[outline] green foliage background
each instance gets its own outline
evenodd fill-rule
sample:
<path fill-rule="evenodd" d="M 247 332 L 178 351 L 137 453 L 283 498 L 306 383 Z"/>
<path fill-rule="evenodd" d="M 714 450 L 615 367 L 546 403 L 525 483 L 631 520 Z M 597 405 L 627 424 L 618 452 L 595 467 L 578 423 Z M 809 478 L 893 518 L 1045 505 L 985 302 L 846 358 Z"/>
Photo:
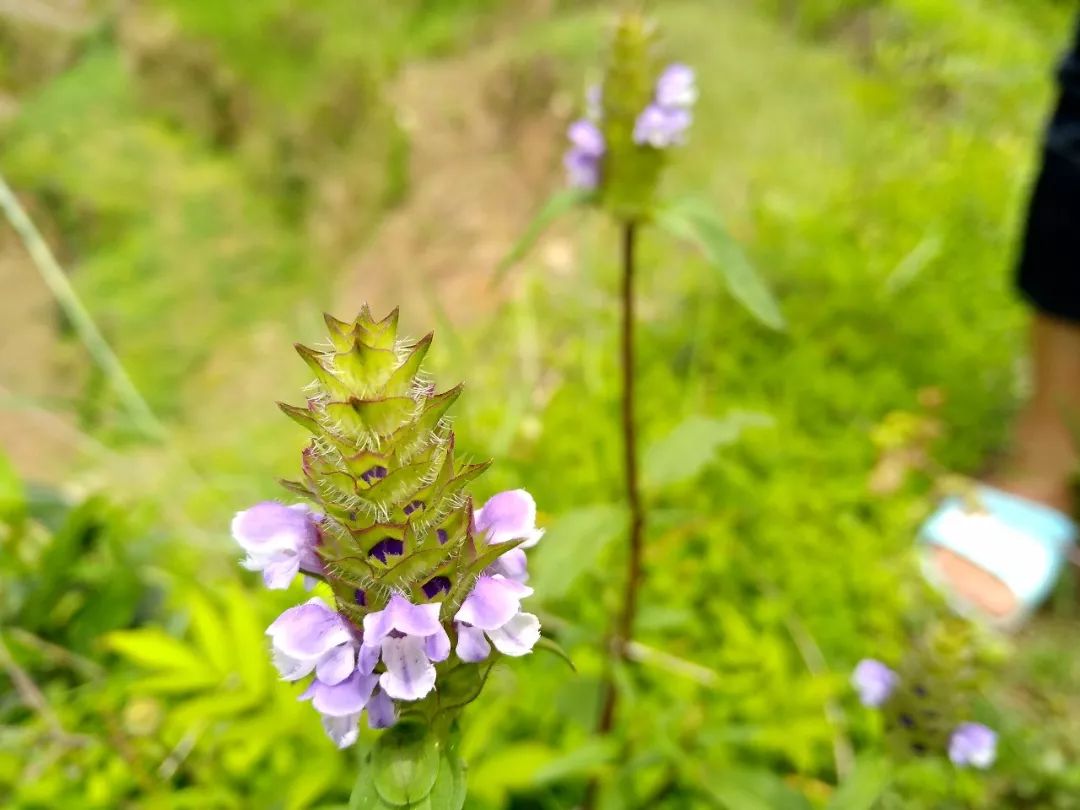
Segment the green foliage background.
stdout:
<path fill-rule="evenodd" d="M 1075 613 L 1068 582 L 1049 615 L 1002 653 L 1004 677 L 979 708 L 1004 733 L 1000 767 L 983 779 L 930 761 L 886 771 L 879 721 L 856 706 L 846 686 L 851 666 L 864 655 L 897 660 L 921 611 L 910 536 L 933 500 L 934 469 L 974 470 L 1001 442 L 1016 398 L 1023 315 L 1009 288 L 1009 261 L 1051 91 L 1050 69 L 1070 30 L 1069 3 L 1040 0 L 683 1 L 655 3 L 669 53 L 697 67 L 703 94 L 691 144 L 675 161 L 668 188 L 710 198 L 775 287 L 789 330 L 767 333 L 739 310 L 700 259 L 647 232 L 643 247 L 640 393 L 651 517 L 637 663 L 615 673 L 626 695 L 617 742 L 592 739 L 602 635 L 614 606 L 622 534 L 617 407 L 614 235 L 600 219 L 575 222 L 557 236 L 575 246 L 570 271 L 553 272 L 540 251 L 514 271 L 515 295 L 490 313 L 459 321 L 436 308 L 429 323 L 430 295 L 419 289 L 401 305 L 417 332 L 439 326 L 432 368 L 443 383 L 468 382 L 457 416 L 459 445 L 498 462 L 479 485 L 484 494 L 523 485 L 535 494 L 549 532 L 534 558 L 534 583 L 545 626 L 573 656 L 578 672 L 543 654 L 498 669 L 465 720 L 471 808 L 571 808 L 594 773 L 605 777 L 607 808 L 1080 808 L 1078 659 L 1068 639 Z M 347 801 L 357 752 L 335 753 L 311 712 L 270 670 L 262 629 L 298 595 L 266 592 L 236 566 L 227 520 L 293 470 L 303 438 L 272 407 L 306 382 L 288 341 L 318 336 L 321 308 L 337 312 L 335 273 L 422 181 L 409 170 L 414 138 L 401 123 L 393 84 L 407 66 L 482 52 L 512 76 L 553 59 L 556 93 L 573 100 L 599 61 L 610 8 L 600 3 L 451 0 L 406 2 L 158 0 L 144 5 L 89 3 L 71 32 L 0 15 L 0 91 L 13 102 L 0 120 L 0 170 L 18 188 L 139 386 L 174 430 L 165 449 L 140 443 L 75 345 L 75 381 L 51 407 L 73 415 L 95 444 L 60 481 L 30 486 L 6 466 L 0 478 L 0 665 L 0 805 L 15 808 L 334 808 Z M 885 495 L 870 485 L 875 467 L 930 425 L 940 426 L 920 468 Z"/>

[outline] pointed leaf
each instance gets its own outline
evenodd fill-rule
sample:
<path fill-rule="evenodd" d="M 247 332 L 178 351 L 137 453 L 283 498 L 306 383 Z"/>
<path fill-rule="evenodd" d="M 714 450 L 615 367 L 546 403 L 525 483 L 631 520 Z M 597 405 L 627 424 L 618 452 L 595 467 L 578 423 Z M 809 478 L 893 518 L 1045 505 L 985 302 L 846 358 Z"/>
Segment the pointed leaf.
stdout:
<path fill-rule="evenodd" d="M 715 213 L 706 206 L 696 201 L 680 200 L 661 207 L 656 213 L 655 222 L 677 238 L 696 244 L 709 264 L 722 274 L 731 294 L 751 314 L 764 324 L 776 330 L 783 330 L 785 326 L 784 318 L 771 291 L 738 244 L 728 233 Z"/>
<path fill-rule="evenodd" d="M 329 367 L 323 353 L 296 342 L 293 347 L 315 375 L 317 381 L 329 392 L 331 396 L 340 399 L 346 399 L 354 393 L 340 380 L 334 374 Z"/>
<path fill-rule="evenodd" d="M 327 313 L 324 313 L 324 319 L 328 332 L 331 341 L 337 351 L 347 351 L 352 346 L 354 339 L 354 323 L 342 321 Z"/>
<path fill-rule="evenodd" d="M 496 267 L 493 283 L 498 283 L 508 270 L 528 254 L 544 231 L 557 219 L 574 208 L 591 200 L 592 193 L 583 189 L 564 189 L 553 194 L 544 204 L 525 229 L 522 235 Z"/>
<path fill-rule="evenodd" d="M 328 358 L 334 373 L 355 396 L 368 396 L 381 390 L 393 373 L 397 363 L 397 356 L 392 350 L 375 348 L 357 340 L 349 351 L 335 353 Z"/>
<path fill-rule="evenodd" d="M 277 405 L 282 412 L 292 420 L 312 433 L 318 436 L 322 431 L 312 412 L 308 408 L 295 406 L 282 402 L 278 402 Z"/>
<path fill-rule="evenodd" d="M 379 583 L 386 586 L 399 586 L 423 578 L 428 578 L 450 555 L 452 549 L 445 547 L 435 547 L 418 551 L 408 557 L 403 558 L 401 562 L 376 577 Z"/>
<path fill-rule="evenodd" d="M 594 567 L 607 545 L 626 530 L 625 509 L 612 505 L 596 505 L 565 513 L 546 529 L 544 541 L 531 551 L 530 567 L 531 573 L 530 585 L 535 588 L 537 595 L 545 599 L 558 599 L 566 594 L 581 575 Z"/>
<path fill-rule="evenodd" d="M 496 560 L 504 554 L 520 545 L 524 541 L 520 539 L 508 541 L 488 545 L 480 548 L 478 555 L 468 566 L 466 570 L 469 574 L 478 575 Z"/>
<path fill-rule="evenodd" d="M 410 393 L 414 384 L 414 379 L 420 371 L 420 368 L 433 340 L 433 333 L 429 333 L 412 347 L 408 356 L 395 370 L 386 384 L 386 394 L 390 396 L 401 396 Z"/>
<path fill-rule="evenodd" d="M 369 309 L 365 304 L 355 322 L 355 330 L 357 337 L 370 346 L 380 349 L 392 349 L 395 345 L 400 312 L 398 308 L 393 309 L 382 321 L 375 321 Z"/>
<path fill-rule="evenodd" d="M 461 394 L 464 386 L 459 385 L 442 393 L 430 397 L 423 401 L 420 414 L 414 421 L 398 430 L 387 442 L 388 446 L 393 448 L 391 452 L 396 462 L 400 464 L 407 464 L 414 455 L 428 445 L 432 435 L 438 428 L 441 421 L 448 410 Z"/>
<path fill-rule="evenodd" d="M 718 449 L 736 442 L 746 428 L 770 427 L 775 423 L 767 414 L 737 411 L 719 419 L 700 416 L 690 416 L 663 438 L 649 446 L 644 455 L 643 464 L 643 482 L 646 488 L 654 489 L 692 479 L 702 472 L 714 460 Z"/>

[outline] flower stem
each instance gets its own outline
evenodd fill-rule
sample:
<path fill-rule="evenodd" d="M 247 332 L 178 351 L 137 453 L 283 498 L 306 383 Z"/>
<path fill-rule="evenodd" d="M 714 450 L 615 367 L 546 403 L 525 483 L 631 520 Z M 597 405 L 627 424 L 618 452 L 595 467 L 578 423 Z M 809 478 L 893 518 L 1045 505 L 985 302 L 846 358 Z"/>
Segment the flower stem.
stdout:
<path fill-rule="evenodd" d="M 625 488 L 629 512 L 629 554 L 621 608 L 611 635 L 609 644 L 612 656 L 619 661 L 625 659 L 632 636 L 638 607 L 638 596 L 643 580 L 643 538 L 645 526 L 645 512 L 640 490 L 635 409 L 635 378 L 636 358 L 634 340 L 635 305 L 634 282 L 636 263 L 637 222 L 628 221 L 623 224 L 622 239 L 621 333 L 620 355 L 622 379 L 621 415 L 624 459 Z M 601 708 L 597 729 L 599 736 L 610 733 L 614 725 L 617 700 L 617 691 L 613 674 L 613 667 L 609 665 L 602 687 Z M 595 781 L 589 784 L 584 807 L 594 807 L 598 787 Z"/>

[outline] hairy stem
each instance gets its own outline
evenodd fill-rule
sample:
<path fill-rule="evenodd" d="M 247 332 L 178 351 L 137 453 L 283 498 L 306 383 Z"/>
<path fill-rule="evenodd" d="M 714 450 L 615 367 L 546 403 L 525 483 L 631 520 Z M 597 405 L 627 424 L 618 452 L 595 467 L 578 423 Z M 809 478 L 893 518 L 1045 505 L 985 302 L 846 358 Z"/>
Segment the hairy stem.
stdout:
<path fill-rule="evenodd" d="M 624 224 L 622 236 L 621 332 L 620 356 L 622 379 L 621 417 L 623 440 L 625 487 L 629 511 L 628 538 L 629 542 L 627 570 L 620 610 L 610 637 L 610 649 L 612 656 L 619 660 L 626 659 L 638 608 L 638 596 L 643 580 L 643 539 L 645 524 L 645 512 L 640 491 L 635 410 L 635 372 L 636 362 L 634 340 L 635 309 L 634 282 L 636 259 L 637 223 L 631 221 Z M 617 691 L 610 666 L 602 685 L 601 708 L 597 731 L 601 735 L 607 735 L 614 727 L 617 699 Z M 588 786 L 585 807 L 590 808 L 595 805 L 598 787 L 595 781 Z"/>

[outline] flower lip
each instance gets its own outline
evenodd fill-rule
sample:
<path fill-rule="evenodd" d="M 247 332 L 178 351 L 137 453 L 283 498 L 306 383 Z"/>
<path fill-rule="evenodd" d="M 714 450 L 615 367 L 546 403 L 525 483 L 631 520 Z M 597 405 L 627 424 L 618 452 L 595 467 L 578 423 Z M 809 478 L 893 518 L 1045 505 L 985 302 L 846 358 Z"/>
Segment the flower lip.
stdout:
<path fill-rule="evenodd" d="M 536 529 L 536 503 L 530 493 L 522 489 L 501 492 L 491 497 L 474 514 L 474 527 L 479 534 L 486 534 L 490 543 L 498 543 L 519 539 L 523 540 L 520 547 L 527 548 L 534 546 L 543 535 L 543 530 Z"/>
<path fill-rule="evenodd" d="M 698 95 L 695 72 L 691 67 L 682 63 L 673 63 L 665 68 L 657 80 L 655 98 L 658 104 L 665 107 L 690 107 L 697 101 Z"/>
<path fill-rule="evenodd" d="M 567 136 L 574 148 L 582 154 L 596 158 L 604 154 L 606 148 L 604 138 L 602 133 L 595 123 L 587 119 L 578 119 L 570 124 L 567 131 Z"/>
<path fill-rule="evenodd" d="M 894 671 L 878 660 L 872 659 L 863 659 L 857 665 L 852 676 L 851 683 L 859 694 L 860 700 L 865 706 L 874 708 L 879 707 L 887 701 L 899 683 L 899 677 Z"/>
<path fill-rule="evenodd" d="M 957 766 L 970 766 L 980 769 L 985 769 L 991 766 L 996 759 L 998 735 L 986 725 L 975 722 L 965 722 L 956 727 L 950 737 L 948 752 L 950 760 Z"/>

